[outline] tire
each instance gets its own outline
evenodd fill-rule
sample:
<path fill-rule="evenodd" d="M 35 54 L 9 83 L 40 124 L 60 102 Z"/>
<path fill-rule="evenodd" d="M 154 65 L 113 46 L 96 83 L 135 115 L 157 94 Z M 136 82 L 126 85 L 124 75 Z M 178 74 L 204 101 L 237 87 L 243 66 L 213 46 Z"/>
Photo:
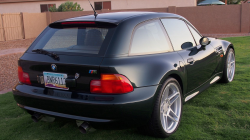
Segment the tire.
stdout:
<path fill-rule="evenodd" d="M 221 79 L 221 82 L 224 83 L 228 83 L 233 81 L 235 73 L 235 54 L 233 49 L 232 48 L 228 48 L 226 58 L 224 64 L 223 75 Z"/>
<path fill-rule="evenodd" d="M 182 99 L 182 91 L 180 86 L 177 80 L 173 78 L 168 78 L 164 83 L 161 88 L 160 92 L 157 96 L 156 102 L 155 103 L 153 112 L 150 120 L 147 125 L 143 128 L 146 133 L 153 136 L 158 137 L 164 138 L 169 136 L 175 132 L 179 126 L 181 118 L 182 112 L 182 104 L 183 106 Z"/>

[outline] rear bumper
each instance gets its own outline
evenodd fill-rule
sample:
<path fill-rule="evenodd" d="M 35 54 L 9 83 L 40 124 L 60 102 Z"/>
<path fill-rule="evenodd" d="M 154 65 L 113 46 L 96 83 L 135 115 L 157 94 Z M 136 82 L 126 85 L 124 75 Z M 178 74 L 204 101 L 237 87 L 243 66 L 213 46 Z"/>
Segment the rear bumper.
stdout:
<path fill-rule="evenodd" d="M 134 91 L 126 94 L 118 95 L 101 95 L 82 93 L 78 93 L 74 92 L 43 88 L 20 84 L 17 84 L 13 90 L 14 97 L 17 103 L 24 109 L 49 115 L 79 120 L 87 121 L 94 125 L 102 127 L 110 126 L 111 127 L 115 127 L 119 126 L 128 127 L 143 125 L 145 123 L 150 119 L 153 108 L 154 102 L 154 96 L 156 92 L 158 86 L 154 86 L 138 88 L 135 88 Z"/>

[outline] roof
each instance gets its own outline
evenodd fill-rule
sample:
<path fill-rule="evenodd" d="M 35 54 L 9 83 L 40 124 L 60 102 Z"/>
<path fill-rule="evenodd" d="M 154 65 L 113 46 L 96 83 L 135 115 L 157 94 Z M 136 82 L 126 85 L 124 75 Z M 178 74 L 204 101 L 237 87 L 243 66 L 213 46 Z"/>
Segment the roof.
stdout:
<path fill-rule="evenodd" d="M 157 17 L 181 17 L 181 16 L 174 14 L 170 13 L 166 13 L 148 12 L 116 12 L 112 13 L 108 13 L 98 14 L 96 18 L 95 17 L 94 15 L 83 16 L 72 18 L 67 19 L 58 21 L 55 22 L 73 21 L 90 21 L 107 22 L 117 24 L 118 24 L 123 21 L 127 19 L 129 19 L 135 17 L 145 16 L 149 15 Z"/>
<path fill-rule="evenodd" d="M 0 4 L 3 3 L 16 3 L 29 2 L 33 2 L 46 1 L 52 1 L 50 0 L 0 0 Z M 55 1 L 63 1 L 61 0 L 52 0 Z M 65 1 L 67 0 L 63 0 Z M 70 0 L 70 1 L 71 1 L 72 0 Z"/>
<path fill-rule="evenodd" d="M 225 3 L 221 1 L 217 0 L 205 0 L 201 2 L 197 5 L 199 6 L 206 5 L 225 5 Z"/>

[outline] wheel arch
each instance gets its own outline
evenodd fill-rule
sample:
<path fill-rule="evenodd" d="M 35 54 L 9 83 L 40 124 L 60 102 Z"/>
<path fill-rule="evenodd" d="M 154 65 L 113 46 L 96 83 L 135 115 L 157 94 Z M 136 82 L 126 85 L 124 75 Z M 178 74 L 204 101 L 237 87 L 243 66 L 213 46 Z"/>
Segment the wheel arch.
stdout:
<path fill-rule="evenodd" d="M 172 78 L 176 79 L 178 82 L 181 88 L 182 92 L 182 96 L 184 96 L 186 88 L 186 84 L 184 82 L 185 76 L 184 78 L 184 73 L 182 73 L 178 71 L 171 71 L 167 73 L 166 73 L 162 79 L 161 78 L 160 84 L 162 85 L 167 79 L 171 77 Z"/>
<path fill-rule="evenodd" d="M 222 40 L 222 43 L 224 51 L 224 55 L 228 55 L 226 53 L 228 49 L 228 48 L 232 48 L 235 52 L 234 45 L 230 42 Z"/>

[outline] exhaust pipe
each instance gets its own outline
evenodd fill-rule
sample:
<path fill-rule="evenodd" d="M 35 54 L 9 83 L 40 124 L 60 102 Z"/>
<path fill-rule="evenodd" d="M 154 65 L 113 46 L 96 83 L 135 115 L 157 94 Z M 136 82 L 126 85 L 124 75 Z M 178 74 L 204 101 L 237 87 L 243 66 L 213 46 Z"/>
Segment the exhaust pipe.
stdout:
<path fill-rule="evenodd" d="M 87 132 L 90 128 L 90 126 L 88 122 L 83 122 L 79 127 L 80 132 L 83 134 L 87 133 Z"/>
<path fill-rule="evenodd" d="M 34 122 L 38 122 L 42 117 L 43 119 L 43 115 L 39 113 L 34 113 L 31 117 Z"/>

